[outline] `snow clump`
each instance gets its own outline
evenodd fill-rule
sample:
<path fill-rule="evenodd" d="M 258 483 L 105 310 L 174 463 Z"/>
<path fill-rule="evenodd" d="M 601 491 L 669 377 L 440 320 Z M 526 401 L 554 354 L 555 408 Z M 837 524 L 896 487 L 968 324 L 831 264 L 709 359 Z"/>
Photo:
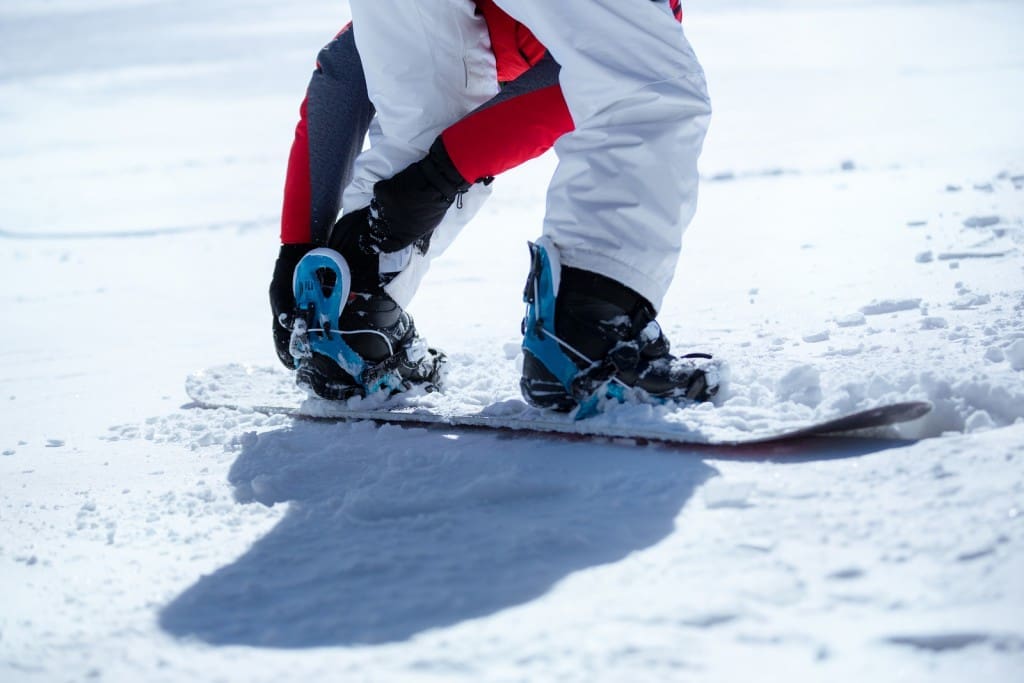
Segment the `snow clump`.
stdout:
<path fill-rule="evenodd" d="M 822 400 L 822 394 L 820 372 L 814 367 L 810 365 L 801 365 L 791 369 L 777 383 L 776 392 L 780 399 L 796 402 L 812 408 L 816 407 Z"/>

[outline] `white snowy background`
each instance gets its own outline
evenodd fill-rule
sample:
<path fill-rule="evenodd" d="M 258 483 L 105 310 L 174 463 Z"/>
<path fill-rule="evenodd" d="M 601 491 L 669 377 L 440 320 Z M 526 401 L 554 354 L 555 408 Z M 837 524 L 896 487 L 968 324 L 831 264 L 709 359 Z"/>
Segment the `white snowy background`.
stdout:
<path fill-rule="evenodd" d="M 919 441 L 846 440 L 737 451 L 662 448 L 310 422 L 190 407 L 183 386 L 189 373 L 221 362 L 273 366 L 266 289 L 273 262 L 286 154 L 315 53 L 349 17 L 341 0 L 4 0 L 0 5 L 0 551 L 0 681 L 561 680 L 1022 681 L 1024 669 L 1024 4 L 1015 0 L 690 0 L 686 30 L 707 71 L 716 113 L 702 162 L 702 197 L 661 321 L 679 348 L 709 350 L 730 361 L 734 376 L 719 408 L 767 407 L 829 414 L 886 400 L 931 399 L 934 413 L 900 432 Z M 527 239 L 538 236 L 552 158 L 543 158 L 499 179 L 493 200 L 433 271 L 410 310 L 482 402 L 513 397 Z"/>

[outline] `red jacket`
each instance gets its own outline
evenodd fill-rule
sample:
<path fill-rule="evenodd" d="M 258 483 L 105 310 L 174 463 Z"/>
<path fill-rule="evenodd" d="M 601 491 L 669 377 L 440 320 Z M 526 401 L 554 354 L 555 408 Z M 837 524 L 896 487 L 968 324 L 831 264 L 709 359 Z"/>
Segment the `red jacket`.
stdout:
<path fill-rule="evenodd" d="M 474 0 L 478 10 L 486 21 L 497 65 L 498 77 L 499 82 L 508 82 L 513 80 L 542 58 L 546 51 L 544 47 L 527 28 L 504 12 L 491 0 Z"/>

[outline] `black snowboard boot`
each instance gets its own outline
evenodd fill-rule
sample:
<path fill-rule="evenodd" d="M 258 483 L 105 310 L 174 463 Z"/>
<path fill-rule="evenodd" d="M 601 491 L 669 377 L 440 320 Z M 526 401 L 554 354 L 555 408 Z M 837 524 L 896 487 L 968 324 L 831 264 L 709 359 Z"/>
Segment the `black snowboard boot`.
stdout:
<path fill-rule="evenodd" d="M 440 388 L 446 358 L 440 351 L 430 348 L 417 333 L 412 317 L 382 288 L 387 281 L 378 274 L 378 256 L 360 251 L 357 240 L 366 213 L 357 212 L 344 217 L 332 234 L 331 243 L 344 250 L 317 249 L 304 256 L 296 268 L 295 293 L 299 314 L 292 337 L 291 353 L 298 361 L 297 382 L 322 398 L 341 400 L 378 393 L 394 394 L 420 385 L 428 391 Z"/>
<path fill-rule="evenodd" d="M 425 340 L 418 336 L 412 317 L 381 289 L 376 292 L 358 292 L 353 295 L 337 320 L 337 328 L 331 332 L 326 331 L 327 325 L 308 334 L 310 354 L 300 360 L 297 370 L 297 383 L 322 398 L 340 400 L 383 392 L 388 395 L 406 391 L 418 385 L 431 392 L 440 389 L 446 360 L 443 353 L 427 346 Z"/>
<path fill-rule="evenodd" d="M 671 355 L 669 342 L 658 325 L 652 305 L 635 291 L 603 275 L 558 264 L 557 252 L 549 241 L 542 239 L 538 245 L 531 245 L 532 266 L 524 297 L 528 305 L 527 316 L 524 322 L 524 358 L 521 387 L 524 397 L 531 405 L 565 411 L 581 406 L 581 413 L 590 414 L 599 399 L 606 397 L 623 399 L 628 389 L 640 390 L 641 398 L 652 397 L 657 400 L 681 400 L 704 401 L 714 396 L 718 388 L 718 368 L 707 354 Z"/>

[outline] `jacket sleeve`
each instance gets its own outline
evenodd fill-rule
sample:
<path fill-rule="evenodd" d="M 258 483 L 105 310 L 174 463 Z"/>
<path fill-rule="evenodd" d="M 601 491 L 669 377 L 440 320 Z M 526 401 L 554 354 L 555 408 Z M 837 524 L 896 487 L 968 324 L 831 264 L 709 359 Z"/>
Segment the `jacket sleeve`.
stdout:
<path fill-rule="evenodd" d="M 506 84 L 498 95 L 445 130 L 441 136 L 447 151 L 458 172 L 470 183 L 497 175 L 543 153 L 552 147 L 555 141 L 574 127 L 558 82 L 559 66 L 550 56 L 546 56 L 510 83 Z"/>
<path fill-rule="evenodd" d="M 362 148 L 375 110 L 369 99 L 361 61 L 355 43 L 351 23 L 321 50 L 303 102 L 289 157 L 284 192 L 281 227 L 282 244 L 311 243 L 324 244 L 340 209 L 342 188 L 351 181 L 355 160 Z"/>

